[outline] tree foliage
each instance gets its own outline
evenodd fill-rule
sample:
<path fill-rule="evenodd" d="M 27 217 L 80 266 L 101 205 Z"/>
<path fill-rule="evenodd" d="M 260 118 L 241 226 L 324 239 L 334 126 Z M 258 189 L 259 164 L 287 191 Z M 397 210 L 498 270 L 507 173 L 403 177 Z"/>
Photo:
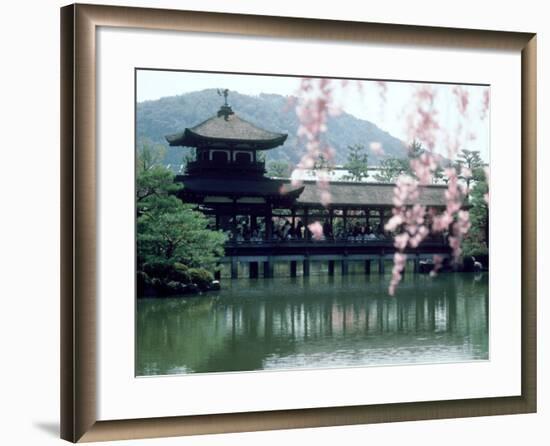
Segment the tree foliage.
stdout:
<path fill-rule="evenodd" d="M 348 146 L 348 153 L 346 162 L 343 167 L 349 172 L 343 178 L 347 180 L 359 182 L 367 178 L 369 174 L 368 169 L 368 154 L 366 151 L 364 146 L 359 144 Z"/>
<path fill-rule="evenodd" d="M 267 175 L 271 177 L 284 178 L 289 178 L 291 174 L 291 168 L 289 163 L 285 161 L 271 161 L 267 163 Z"/>
<path fill-rule="evenodd" d="M 410 173 L 410 169 L 409 162 L 407 158 L 400 158 L 390 157 L 382 161 L 380 165 L 380 171 L 376 173 L 374 177 L 376 181 L 387 183 L 392 183 L 396 182 L 397 178 L 401 175 Z"/>
<path fill-rule="evenodd" d="M 380 164 L 380 171 L 373 177 L 378 181 L 388 183 L 392 183 L 396 182 L 398 177 L 402 175 L 407 175 L 416 179 L 415 173 L 411 167 L 410 161 L 421 157 L 426 150 L 419 141 L 414 140 L 408 148 L 406 157 L 389 157 L 383 160 Z M 443 169 L 439 165 L 433 175 L 434 182 L 443 179 Z"/>
<path fill-rule="evenodd" d="M 136 191 L 137 219 L 137 236 L 138 268 L 143 269 L 144 264 L 162 264 L 171 265 L 179 263 L 192 267 L 201 267 L 213 270 L 218 259 L 223 255 L 223 247 L 226 238 L 222 233 L 208 228 L 208 221 L 202 213 L 195 211 L 191 205 L 182 203 L 174 194 L 178 187 L 174 182 L 174 176 L 169 170 L 155 162 L 157 158 L 155 145 L 143 145 L 138 153 Z"/>
<path fill-rule="evenodd" d="M 473 151 L 465 149 L 462 149 L 458 155 L 453 167 L 455 167 L 459 175 L 459 178 L 465 181 L 468 192 L 472 184 L 473 183 L 483 181 L 485 176 L 484 171 L 484 164 L 481 158 L 479 151 Z"/>
<path fill-rule="evenodd" d="M 463 252 L 465 256 L 487 254 L 489 245 L 489 208 L 484 196 L 488 191 L 488 185 L 486 181 L 485 175 L 481 169 L 480 175 L 473 186 L 469 199 L 470 208 L 469 211 L 471 227 L 463 242 Z"/>

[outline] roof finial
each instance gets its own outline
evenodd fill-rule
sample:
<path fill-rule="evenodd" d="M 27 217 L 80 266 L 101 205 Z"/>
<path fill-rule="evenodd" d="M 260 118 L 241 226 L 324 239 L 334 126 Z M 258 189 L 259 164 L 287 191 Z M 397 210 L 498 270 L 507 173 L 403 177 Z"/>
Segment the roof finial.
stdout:
<path fill-rule="evenodd" d="M 229 90 L 227 89 L 222 89 L 224 90 L 217 89 L 217 91 L 218 95 L 222 96 L 223 94 L 224 98 L 224 106 L 228 106 L 228 104 L 227 99 Z"/>
<path fill-rule="evenodd" d="M 224 96 L 224 104 L 220 109 L 218 112 L 218 117 L 224 116 L 224 118 L 227 122 L 229 115 L 235 114 L 234 113 L 229 105 L 227 100 L 229 91 L 228 89 L 222 89 L 224 90 L 217 89 L 217 94 L 220 96 Z"/>

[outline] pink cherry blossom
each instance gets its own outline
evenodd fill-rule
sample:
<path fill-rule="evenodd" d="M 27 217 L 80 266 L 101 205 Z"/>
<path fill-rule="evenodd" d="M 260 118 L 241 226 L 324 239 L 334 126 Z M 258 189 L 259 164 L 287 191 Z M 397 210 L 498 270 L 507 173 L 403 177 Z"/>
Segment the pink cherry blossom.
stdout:
<path fill-rule="evenodd" d="M 468 107 L 469 103 L 469 93 L 463 86 L 457 86 L 453 89 L 453 93 L 456 97 L 457 101 L 457 107 L 460 114 L 464 116 L 467 112 Z"/>
<path fill-rule="evenodd" d="M 297 166 L 298 169 L 312 169 L 318 159 L 322 156 L 327 163 L 332 164 L 334 157 L 334 149 L 329 146 L 322 141 L 322 134 L 326 132 L 327 128 L 328 117 L 340 113 L 340 109 L 335 105 L 333 97 L 333 82 L 329 79 L 324 78 L 320 79 L 303 78 L 298 93 L 299 100 L 296 106 L 296 113 L 299 119 L 298 137 L 305 141 L 306 152 L 302 157 Z M 321 201 L 324 206 L 328 206 L 332 200 L 328 181 L 318 181 L 317 185 L 320 191 Z"/>
<path fill-rule="evenodd" d="M 376 84 L 378 88 L 379 92 L 380 101 L 384 104 L 387 100 L 387 91 L 388 89 L 387 82 L 383 81 L 377 81 Z"/>
<path fill-rule="evenodd" d="M 472 170 L 468 168 L 463 166 L 461 169 L 461 175 L 465 178 L 471 178 L 472 176 Z"/>
<path fill-rule="evenodd" d="M 323 228 L 320 222 L 316 221 L 308 225 L 308 228 L 312 234 L 312 238 L 315 240 L 322 240 L 323 238 Z"/>
<path fill-rule="evenodd" d="M 386 153 L 385 152 L 381 143 L 379 142 L 371 142 L 369 146 L 370 149 L 373 154 L 378 156 L 382 156 Z"/>
<path fill-rule="evenodd" d="M 484 90 L 483 95 L 482 107 L 481 109 L 480 118 L 483 120 L 487 117 L 489 109 L 490 101 L 490 91 L 488 87 Z"/>

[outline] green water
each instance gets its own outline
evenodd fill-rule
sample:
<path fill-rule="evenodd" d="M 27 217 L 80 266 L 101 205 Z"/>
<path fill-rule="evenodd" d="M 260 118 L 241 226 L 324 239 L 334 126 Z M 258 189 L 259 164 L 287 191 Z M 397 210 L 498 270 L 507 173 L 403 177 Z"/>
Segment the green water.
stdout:
<path fill-rule="evenodd" d="M 136 375 L 147 375 L 308 368 L 471 361 L 488 359 L 488 275 L 451 273 L 432 278 L 422 275 L 407 275 L 394 298 L 387 295 L 388 276 L 351 275 L 342 277 L 314 276 L 309 277 L 224 281 L 221 291 L 200 296 L 184 298 L 138 300 L 137 308 Z"/>

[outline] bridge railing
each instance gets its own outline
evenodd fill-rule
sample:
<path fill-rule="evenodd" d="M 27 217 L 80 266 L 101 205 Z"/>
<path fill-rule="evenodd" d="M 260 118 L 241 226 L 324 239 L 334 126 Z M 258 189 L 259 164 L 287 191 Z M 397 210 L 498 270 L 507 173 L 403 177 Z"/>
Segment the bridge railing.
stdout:
<path fill-rule="evenodd" d="M 318 240 L 312 239 L 308 240 L 304 239 L 298 239 L 282 240 L 278 239 L 266 240 L 230 240 L 226 242 L 226 247 L 268 247 L 283 246 L 287 247 L 312 246 L 342 247 L 349 246 L 371 246 L 376 247 L 393 246 L 394 242 L 393 238 L 389 237 L 381 238 L 355 238 L 351 237 L 346 239 L 338 238 L 325 238 Z M 442 246 L 447 245 L 446 238 L 442 237 L 429 237 L 421 245 Z"/>

